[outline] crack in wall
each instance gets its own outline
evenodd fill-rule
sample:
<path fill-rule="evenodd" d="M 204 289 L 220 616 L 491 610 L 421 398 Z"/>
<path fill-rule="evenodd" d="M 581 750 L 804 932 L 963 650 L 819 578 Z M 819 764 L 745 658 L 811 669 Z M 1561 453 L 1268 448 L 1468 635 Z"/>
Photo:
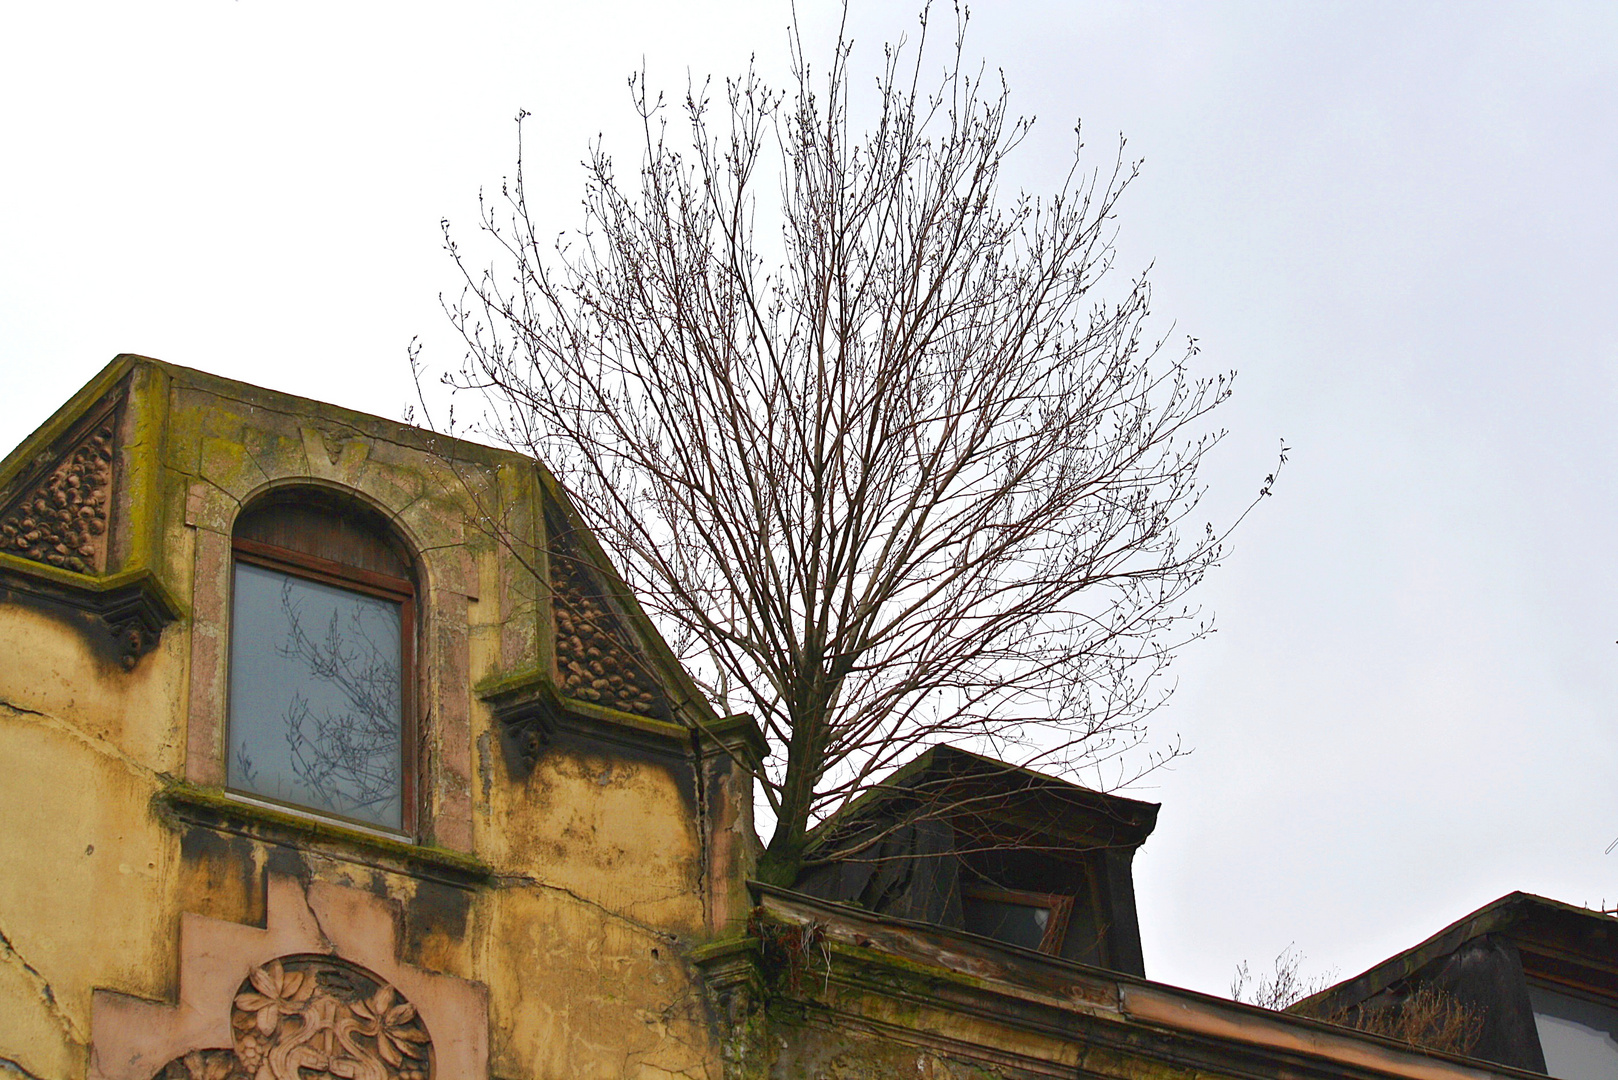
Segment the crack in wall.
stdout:
<path fill-rule="evenodd" d="M 33 717 L 44 722 L 43 726 L 56 733 L 65 735 L 98 754 L 121 764 L 133 775 L 146 779 L 161 779 L 161 773 L 142 764 L 99 736 L 93 736 L 49 713 L 28 708 L 0 698 L 0 716 L 8 713 L 20 717 Z"/>
<path fill-rule="evenodd" d="M 0 1078 L 7 1077 L 19 1077 L 23 1080 L 43 1080 L 45 1079 L 29 1070 L 14 1059 L 0 1056 Z"/>
<path fill-rule="evenodd" d="M 620 1071 L 623 1076 L 629 1076 L 631 1062 L 643 1065 L 650 1063 L 654 1057 L 663 1054 L 671 1043 L 686 1051 L 691 1063 L 676 1070 L 666 1065 L 652 1065 L 668 1076 L 685 1077 L 689 1080 L 711 1080 L 713 1074 L 708 1062 L 710 1055 L 706 1046 L 690 1039 L 684 1038 L 671 1028 L 683 1021 L 697 1031 L 703 1030 L 698 1015 L 700 1008 L 693 983 L 688 983 L 682 991 L 658 1012 L 655 1021 L 645 1013 L 640 1018 L 652 1031 L 653 1041 L 642 1046 L 629 1048 L 623 1054 Z"/>
<path fill-rule="evenodd" d="M 78 1045 L 87 1045 L 87 1039 L 73 1019 L 62 1007 L 48 979 L 18 951 L 4 930 L 0 927 L 0 957 L 19 966 L 35 983 L 41 999 L 69 1037 Z"/>
<path fill-rule="evenodd" d="M 526 874 L 497 874 L 490 879 L 501 888 L 532 887 L 564 895 L 577 902 L 596 909 L 616 920 L 633 927 L 650 936 L 672 943 L 677 943 L 679 939 L 677 934 L 651 926 L 581 895 L 563 886 L 555 885 Z"/>

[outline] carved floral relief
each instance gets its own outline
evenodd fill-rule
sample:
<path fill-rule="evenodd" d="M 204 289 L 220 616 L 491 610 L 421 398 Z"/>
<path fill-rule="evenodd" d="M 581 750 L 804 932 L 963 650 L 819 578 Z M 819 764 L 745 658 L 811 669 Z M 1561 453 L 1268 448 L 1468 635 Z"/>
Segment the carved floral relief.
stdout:
<path fill-rule="evenodd" d="M 324 955 L 286 956 L 252 970 L 235 995 L 231 1010 L 232 1048 L 195 1051 L 173 1061 L 153 1077 L 158 1080 L 310 1080 L 319 1077 L 341 1077 L 356 1080 L 431 1080 L 431 1039 L 413 1005 L 384 980 L 352 964 Z"/>

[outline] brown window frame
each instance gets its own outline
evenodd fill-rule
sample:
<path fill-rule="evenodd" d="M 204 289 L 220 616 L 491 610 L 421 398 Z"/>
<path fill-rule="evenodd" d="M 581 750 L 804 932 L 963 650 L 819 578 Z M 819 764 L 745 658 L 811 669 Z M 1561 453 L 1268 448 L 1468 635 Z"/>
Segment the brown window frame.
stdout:
<path fill-rule="evenodd" d="M 416 714 L 416 654 L 419 647 L 416 637 L 415 585 L 410 581 L 302 552 L 242 537 L 232 539 L 232 583 L 235 563 L 242 562 L 401 604 L 401 827 L 399 832 L 369 822 L 359 821 L 325 810 L 228 788 L 233 794 L 287 808 L 365 830 L 417 841 L 419 823 L 417 785 L 420 763 L 420 752 Z M 234 644 L 235 615 L 232 606 L 227 640 Z M 230 701 L 226 711 L 226 734 L 227 746 L 234 701 Z"/>
<path fill-rule="evenodd" d="M 1050 913 L 1050 918 L 1037 951 L 1047 954 L 1059 955 L 1064 941 L 1075 897 L 1063 894 L 1052 894 L 1002 888 L 977 884 L 963 884 L 960 889 L 963 900 L 967 898 L 992 902 L 1047 909 Z"/>

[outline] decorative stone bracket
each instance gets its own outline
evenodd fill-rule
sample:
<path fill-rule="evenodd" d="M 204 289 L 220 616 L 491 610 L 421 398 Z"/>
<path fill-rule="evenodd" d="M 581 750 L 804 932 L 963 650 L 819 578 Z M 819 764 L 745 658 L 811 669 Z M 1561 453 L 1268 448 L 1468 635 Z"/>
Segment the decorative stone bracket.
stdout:
<path fill-rule="evenodd" d="M 695 730 L 671 721 L 655 719 L 564 696 L 546 672 L 530 671 L 479 687 L 479 697 L 490 707 L 498 726 L 509 777 L 519 782 L 531 775 L 545 746 L 564 738 L 614 746 L 669 762 L 693 761 Z M 751 726 L 751 718 L 737 718 L 720 723 L 727 733 L 739 721 Z"/>
<path fill-rule="evenodd" d="M 69 619 L 89 636 L 95 649 L 109 654 L 126 670 L 133 669 L 141 657 L 156 647 L 164 627 L 182 617 L 182 609 L 151 570 L 136 570 L 103 577 L 57 568 L 0 552 L 0 600 L 14 600 L 43 607 Z"/>
<path fill-rule="evenodd" d="M 766 1008 L 768 996 L 761 941 L 750 929 L 745 936 L 726 938 L 694 948 L 688 957 L 699 972 L 711 1007 L 722 1031 L 721 1050 L 724 1077 L 737 1079 L 768 1076 L 772 1056 Z"/>
<path fill-rule="evenodd" d="M 485 691 L 481 696 L 491 709 L 497 722 L 503 757 L 510 777 L 514 780 L 524 780 L 533 772 L 543 748 L 550 740 L 563 709 L 562 701 L 548 677 L 539 676 L 507 681 Z"/>

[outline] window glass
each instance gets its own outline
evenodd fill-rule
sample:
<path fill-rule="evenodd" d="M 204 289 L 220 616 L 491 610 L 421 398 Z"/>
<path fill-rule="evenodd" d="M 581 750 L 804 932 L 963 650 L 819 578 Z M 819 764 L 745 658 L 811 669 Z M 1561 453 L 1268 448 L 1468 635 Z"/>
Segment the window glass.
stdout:
<path fill-rule="evenodd" d="M 962 897 L 965 928 L 970 932 L 1038 951 L 1043 941 L 1050 922 L 1051 912 L 1048 907 L 979 898 L 968 895 Z"/>
<path fill-rule="evenodd" d="M 1529 994 L 1549 1076 L 1566 1080 L 1605 1080 L 1618 1077 L 1618 1009 L 1530 984 Z"/>
<path fill-rule="evenodd" d="M 1073 905 L 1065 934 L 1060 947 L 1060 955 L 1065 959 L 1100 967 L 1107 967 L 1105 928 L 1094 903 L 1083 897 Z"/>
<path fill-rule="evenodd" d="M 231 644 L 228 785 L 235 790 L 335 814 L 389 829 L 402 830 L 403 741 L 402 736 L 403 617 L 400 603 L 239 561 L 235 567 Z"/>

